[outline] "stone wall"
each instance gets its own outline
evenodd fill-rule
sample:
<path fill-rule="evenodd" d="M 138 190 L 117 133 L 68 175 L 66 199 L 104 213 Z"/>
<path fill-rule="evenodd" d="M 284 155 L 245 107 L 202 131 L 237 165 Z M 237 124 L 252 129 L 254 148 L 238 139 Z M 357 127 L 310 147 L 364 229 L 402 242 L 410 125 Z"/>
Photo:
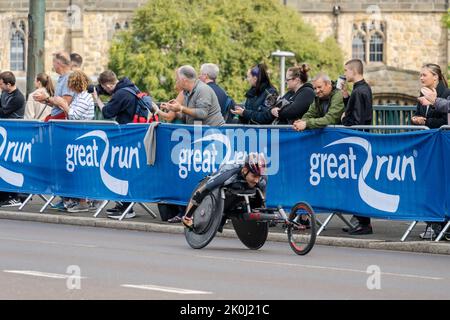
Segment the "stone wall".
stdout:
<path fill-rule="evenodd" d="M 386 65 L 402 69 L 415 70 L 419 70 L 423 62 L 430 62 L 439 63 L 446 71 L 448 60 L 448 33 L 447 29 L 442 22 L 443 13 L 411 13 L 407 14 L 397 13 L 386 13 L 381 15 L 381 20 L 386 22 L 386 44 L 385 61 Z M 352 56 L 352 27 L 354 22 L 363 21 L 370 21 L 371 15 L 363 14 L 340 14 L 338 18 L 338 41 L 344 52 L 345 59 L 350 59 Z M 333 15 L 329 14 L 303 13 L 302 15 L 306 23 L 314 27 L 322 41 L 326 37 L 335 36 L 334 19 Z"/>
<path fill-rule="evenodd" d="M 332 8 L 336 5 L 340 7 L 342 13 L 346 13 L 365 12 L 368 7 L 378 6 L 382 13 L 395 12 L 446 12 L 447 8 L 447 0 L 359 0 L 357 1 L 351 0 L 283 0 L 281 2 L 296 9 L 301 12 L 312 12 L 317 13 L 332 12 Z"/>

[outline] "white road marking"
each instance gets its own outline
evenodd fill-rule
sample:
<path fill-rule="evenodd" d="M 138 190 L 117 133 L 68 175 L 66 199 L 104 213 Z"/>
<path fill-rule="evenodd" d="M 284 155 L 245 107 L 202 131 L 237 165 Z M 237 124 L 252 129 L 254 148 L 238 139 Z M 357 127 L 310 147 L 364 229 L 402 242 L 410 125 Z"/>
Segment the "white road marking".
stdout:
<path fill-rule="evenodd" d="M 361 270 L 345 268 L 308 265 L 288 263 L 276 262 L 272 262 L 256 260 L 244 259 L 231 258 L 210 256 L 196 255 L 196 257 L 201 258 L 214 259 L 232 261 L 236 262 L 255 263 L 268 264 L 282 266 L 303 268 L 316 269 L 337 271 L 350 272 L 367 274 L 367 270 Z M 395 273 L 381 272 L 381 275 L 400 277 L 411 278 L 423 279 L 428 280 L 445 280 L 441 277 L 436 277 L 416 275 Z"/>
<path fill-rule="evenodd" d="M 25 242 L 30 242 L 43 244 L 47 244 L 63 246 L 72 246 L 77 247 L 92 248 L 96 248 L 99 246 L 74 243 L 68 243 L 56 242 L 39 240 L 31 239 L 24 239 L 14 238 L 0 237 L 0 240 L 10 241 Z"/>
<path fill-rule="evenodd" d="M 201 291 L 185 289 L 178 288 L 166 287 L 151 285 L 136 285 L 124 284 L 120 287 L 139 289 L 143 290 L 158 291 L 170 293 L 183 294 L 212 294 L 212 292 Z"/>
<path fill-rule="evenodd" d="M 87 279 L 84 277 L 78 277 L 73 275 L 63 274 L 48 273 L 36 271 L 22 270 L 3 270 L 3 272 L 8 273 L 18 274 L 32 276 L 39 277 L 43 277 L 57 279 L 66 279 L 70 277 L 72 278 Z"/>

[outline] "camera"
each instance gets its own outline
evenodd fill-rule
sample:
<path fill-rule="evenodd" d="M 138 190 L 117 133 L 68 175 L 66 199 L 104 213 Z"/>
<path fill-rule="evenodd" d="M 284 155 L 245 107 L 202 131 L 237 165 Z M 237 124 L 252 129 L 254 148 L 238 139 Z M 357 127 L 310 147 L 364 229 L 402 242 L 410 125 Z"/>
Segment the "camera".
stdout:
<path fill-rule="evenodd" d="M 91 84 L 92 85 L 88 85 L 87 89 L 88 93 L 92 94 L 94 92 L 94 88 L 95 89 L 98 95 L 109 95 L 103 88 L 100 84 L 95 85 Z"/>

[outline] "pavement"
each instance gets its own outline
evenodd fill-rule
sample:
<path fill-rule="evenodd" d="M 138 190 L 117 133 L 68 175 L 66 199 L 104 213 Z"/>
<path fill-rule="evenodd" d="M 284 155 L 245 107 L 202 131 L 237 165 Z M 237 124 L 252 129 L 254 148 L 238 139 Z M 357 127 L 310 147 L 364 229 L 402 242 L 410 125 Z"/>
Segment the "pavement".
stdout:
<path fill-rule="evenodd" d="M 370 235 L 351 236 L 341 230 L 346 226 L 342 220 L 335 216 L 324 231 L 317 237 L 316 244 L 329 246 L 359 248 L 402 251 L 412 252 L 450 255 L 450 241 L 442 241 L 438 242 L 427 240 L 423 240 L 418 236 L 425 230 L 425 223 L 419 222 L 408 237 L 404 243 L 400 240 L 412 221 L 399 221 L 372 219 L 372 225 L 374 233 Z M 0 208 L 0 219 L 32 221 L 38 222 L 108 228 L 151 232 L 170 233 L 183 233 L 184 227 L 180 224 L 172 224 L 161 221 L 156 204 L 146 204 L 158 217 L 154 218 L 139 205 L 135 205 L 136 218 L 119 221 L 106 218 L 106 209 L 114 206 L 114 202 L 110 202 L 105 209 L 95 218 L 94 212 L 74 213 L 59 212 L 48 208 L 42 213 L 38 212 L 45 203 L 38 196 L 34 196 L 32 200 L 20 212 L 17 207 Z M 268 241 L 287 242 L 287 236 L 281 226 L 270 228 Z M 226 224 L 223 233 L 218 233 L 219 237 L 235 238 L 236 235 L 230 223 Z M 323 222 L 329 214 L 319 214 L 318 218 Z M 349 220 L 351 215 L 346 215 Z"/>

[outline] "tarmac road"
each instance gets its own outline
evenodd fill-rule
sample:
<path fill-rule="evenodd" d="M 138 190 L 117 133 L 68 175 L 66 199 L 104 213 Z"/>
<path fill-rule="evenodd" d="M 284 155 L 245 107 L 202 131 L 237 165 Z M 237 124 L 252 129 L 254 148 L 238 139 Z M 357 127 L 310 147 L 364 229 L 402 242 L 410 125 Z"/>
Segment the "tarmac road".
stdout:
<path fill-rule="evenodd" d="M 268 241 L 263 248 L 257 251 L 247 250 L 237 239 L 217 238 L 207 247 L 201 250 L 193 250 L 187 244 L 183 235 L 49 224 L 24 221 L 0 220 L 0 299 L 135 299 L 204 300 L 247 299 L 251 300 L 348 299 L 449 299 L 450 271 L 450 256 L 444 255 L 321 246 L 315 246 L 311 253 L 303 257 L 295 255 L 286 243 Z"/>

